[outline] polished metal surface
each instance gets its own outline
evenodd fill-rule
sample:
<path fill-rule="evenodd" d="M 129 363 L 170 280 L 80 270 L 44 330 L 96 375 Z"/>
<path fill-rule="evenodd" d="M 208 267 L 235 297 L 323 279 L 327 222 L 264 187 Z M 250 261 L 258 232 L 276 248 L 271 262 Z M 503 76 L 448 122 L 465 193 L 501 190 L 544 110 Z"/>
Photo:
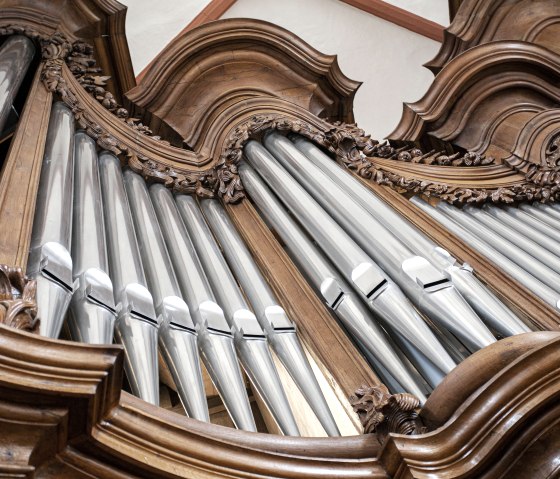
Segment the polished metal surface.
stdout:
<path fill-rule="evenodd" d="M 294 221 L 258 175 L 248 164 L 242 163 L 239 168 L 241 178 L 248 193 L 265 219 L 282 239 L 291 255 L 314 288 L 323 298 L 349 332 L 360 341 L 367 350 L 384 366 L 406 391 L 410 392 L 425 400 L 424 391 L 416 383 L 388 343 L 383 332 L 364 305 L 342 279 L 340 275 Z M 448 355 L 443 351 L 443 357 Z"/>
<path fill-rule="evenodd" d="M 560 292 L 560 276 L 555 272 L 528 254 L 511 241 L 503 237 L 498 235 L 487 227 L 482 221 L 467 212 L 470 210 L 465 211 L 442 202 L 440 202 L 436 207 L 444 212 L 488 243 L 496 245 L 503 254 L 533 276 L 547 285 L 558 293 Z"/>
<path fill-rule="evenodd" d="M 505 239 L 514 239 L 516 247 L 524 251 L 531 256 L 544 264 L 556 273 L 560 273 L 560 258 L 543 247 L 538 243 L 518 232 L 519 231 L 502 221 L 485 209 L 470 207 L 466 207 L 462 209 L 477 219 L 486 226 Z M 558 279 L 560 282 L 560 275 Z"/>
<path fill-rule="evenodd" d="M 28 38 L 22 35 L 14 35 L 7 38 L 0 49 L 0 134 L 4 131 L 14 101 L 23 80 L 35 54 L 35 48 L 32 41 Z"/>
<path fill-rule="evenodd" d="M 204 217 L 196 199 L 191 196 L 177 195 L 176 202 L 180 213 L 213 289 L 229 323 L 233 330 L 238 356 L 251 382 L 256 388 L 284 435 L 298 436 L 299 431 L 268 348 L 263 331 L 253 313 L 249 308 L 238 285 L 221 252 Z"/>
<path fill-rule="evenodd" d="M 560 230 L 560 220 L 554 214 L 554 210 L 550 211 L 546 206 L 536 202 L 530 205 L 528 204 L 520 204 L 519 207 L 521 210 L 529 214 L 533 217 L 545 223 L 556 230 Z"/>
<path fill-rule="evenodd" d="M 379 198 L 349 172 L 342 168 L 311 142 L 298 135 L 289 136 L 296 146 L 312 163 L 330 176 L 361 206 L 413 252 L 424 257 L 451 279 L 454 285 L 475 311 L 492 329 L 505 336 L 516 334 L 527 331 L 527 326 L 474 276 L 472 269 L 466 264 L 461 266 L 449 253 L 437 245 L 389 205 Z"/>
<path fill-rule="evenodd" d="M 560 309 L 560 294 L 533 276 L 524 269 L 511 260 L 500 251 L 492 246 L 479 235 L 480 231 L 483 227 L 476 223 L 474 219 L 464 215 L 472 221 L 461 223 L 442 209 L 433 207 L 417 197 L 414 197 L 409 200 L 464 241 L 470 246 L 474 248 L 507 273 L 549 304 Z M 473 228 L 472 232 L 469 227 Z"/>
<path fill-rule="evenodd" d="M 114 289 L 115 301 L 119 306 L 116 328 L 117 337 L 125 349 L 125 368 L 133 393 L 146 401 L 157 405 L 159 401 L 158 359 L 157 354 L 158 333 L 156 316 L 151 295 L 147 288 L 131 214 L 124 186 L 120 162 L 112 153 L 102 152 L 99 156 L 99 165 L 110 271 Z"/>
<path fill-rule="evenodd" d="M 109 277 L 102 204 L 98 165 L 98 160 L 95 141 L 84 132 L 79 130 L 74 136 L 74 193 L 72 231 L 72 245 L 73 277 L 77 282 L 77 288 L 74 292 L 70 306 L 70 312 L 67 322 L 71 337 L 77 341 L 93 344 L 109 344 L 113 342 L 113 334 L 116 315 L 112 283 Z"/>
<path fill-rule="evenodd" d="M 149 289 L 153 296 L 156 312 L 161 318 L 161 325 L 159 329 L 159 344 L 165 360 L 175 383 L 179 396 L 188 416 L 203 421 L 209 422 L 209 413 L 203 383 L 196 338 L 197 334 L 187 305 L 181 296 L 180 289 L 164 241 L 146 184 L 142 177 L 128 169 L 123 175 L 145 273 Z"/>
<path fill-rule="evenodd" d="M 237 428 L 256 432 L 256 427 L 252 414 L 241 371 L 236 356 L 230 327 L 225 319 L 223 311 L 216 302 L 214 295 L 191 240 L 180 216 L 172 194 L 164 185 L 154 184 L 149 189 L 150 195 L 177 278 L 182 294 L 188 305 L 191 316 L 198 329 L 198 345 L 204 364 L 234 423 Z"/>
<path fill-rule="evenodd" d="M 225 257 L 235 276 L 253 308 L 261 326 L 266 333 L 269 342 L 320 421 L 329 436 L 336 436 L 340 435 L 334 419 L 324 398 L 319 385 L 297 336 L 295 330 L 295 326 L 289 319 L 285 311 L 278 303 L 276 298 L 227 213 L 218 200 L 209 200 L 201 201 L 201 206 L 205 216 L 213 232 L 221 246 Z"/>
<path fill-rule="evenodd" d="M 506 206 L 502 208 L 506 211 L 508 215 L 513 218 L 519 223 L 523 224 L 532 231 L 534 235 L 544 236 L 553 240 L 555 244 L 560 244 L 560 231 L 554 228 L 554 227 L 529 213 L 520 207 Z M 530 205 L 524 205 L 531 209 Z"/>
<path fill-rule="evenodd" d="M 72 260 L 70 254 L 72 218 L 74 131 L 74 116 L 68 107 L 59 102 L 54 104 L 51 112 L 37 197 L 27 270 L 28 276 L 37 280 L 37 302 L 40 322 L 40 334 L 54 339 L 59 336 L 73 292 L 74 284 L 72 273 Z"/>
<path fill-rule="evenodd" d="M 354 241 L 278 163 L 276 159 L 259 143 L 251 141 L 246 144 L 244 153 L 260 175 L 278 195 L 290 211 L 323 251 L 374 313 L 381 317 L 386 324 L 400 332 L 425 353 L 430 360 L 445 372 L 451 371 L 455 365 L 400 289 L 385 274 L 363 251 Z M 328 280 L 320 289 L 328 304 L 332 307 L 340 294 L 338 282 Z M 364 288 L 362 281 L 355 281 L 359 278 L 377 279 L 368 283 L 369 287 Z"/>
<path fill-rule="evenodd" d="M 495 338 L 457 291 L 447 277 L 421 256 L 417 256 L 370 214 L 328 175 L 312 163 L 307 158 L 290 140 L 276 132 L 269 132 L 264 139 L 264 145 L 282 165 L 352 238 L 392 279 L 400 287 L 415 306 L 433 320 L 459 337 L 471 350 L 475 351 L 495 342 Z"/>

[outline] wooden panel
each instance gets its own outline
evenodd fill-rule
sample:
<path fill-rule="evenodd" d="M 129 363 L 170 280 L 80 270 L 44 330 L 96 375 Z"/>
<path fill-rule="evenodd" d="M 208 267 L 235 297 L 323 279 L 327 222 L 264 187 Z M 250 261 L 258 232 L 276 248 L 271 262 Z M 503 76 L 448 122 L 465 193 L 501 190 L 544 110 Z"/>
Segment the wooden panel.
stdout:
<path fill-rule="evenodd" d="M 27 260 L 33 222 L 36 198 L 52 101 L 52 94 L 45 89 L 40 80 L 40 68 L 38 68 L 24 109 L 3 168 L 0 183 L 0 263 L 17 266 L 25 270 Z"/>
<path fill-rule="evenodd" d="M 331 376 L 339 397 L 344 401 L 362 384 L 374 385 L 381 383 L 364 359 L 357 351 L 350 340 L 298 270 L 249 201 L 247 200 L 239 204 L 226 206 L 238 230 L 244 238 L 255 259 L 288 315 L 297 325 L 300 336 L 319 365 L 328 365 L 327 377 Z"/>

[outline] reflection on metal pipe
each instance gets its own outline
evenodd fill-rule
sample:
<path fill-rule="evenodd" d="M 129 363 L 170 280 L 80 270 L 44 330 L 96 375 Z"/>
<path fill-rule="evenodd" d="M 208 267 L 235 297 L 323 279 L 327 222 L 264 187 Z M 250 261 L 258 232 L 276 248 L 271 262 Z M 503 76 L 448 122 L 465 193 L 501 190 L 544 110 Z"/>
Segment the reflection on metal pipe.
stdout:
<path fill-rule="evenodd" d="M 157 342 L 158 337 L 156 317 L 152 297 L 147 289 L 130 210 L 124 187 L 120 162 L 114 155 L 108 152 L 102 152 L 99 156 L 99 165 L 111 276 L 113 282 L 115 301 L 120 307 L 116 324 L 116 336 L 125 349 L 125 369 L 133 394 L 147 401 L 157 405 L 159 401 Z"/>
<path fill-rule="evenodd" d="M 206 422 L 210 421 L 197 347 L 197 333 L 187 305 L 181 296 L 177 281 L 146 185 L 141 176 L 127 169 L 124 173 L 124 181 L 131 209 L 145 273 L 149 288 L 153 296 L 155 308 L 162 321 L 159 327 L 159 338 L 160 350 L 171 373 L 183 406 L 188 416 Z"/>
<path fill-rule="evenodd" d="M 261 326 L 265 332 L 269 342 L 317 416 L 329 436 L 340 436 L 339 431 L 322 393 L 319 385 L 296 334 L 295 327 L 279 304 L 247 248 L 223 207 L 217 200 L 203 200 L 200 205 L 213 232 L 221 246 L 225 257 L 253 308 Z"/>
<path fill-rule="evenodd" d="M 517 230 L 513 228 L 501 221 L 484 209 L 476 208 L 469 206 L 462 209 L 475 218 L 500 236 L 505 239 L 511 238 L 515 238 L 515 246 L 549 267 L 552 270 L 558 274 L 560 271 L 560 258 L 543 248 L 536 242 L 519 234 Z M 560 275 L 558 279 L 560 282 Z"/>
<path fill-rule="evenodd" d="M 53 338 L 58 338 L 73 292 L 72 260 L 70 255 L 73 181 L 74 115 L 62 102 L 54 103 L 51 113 L 37 197 L 36 206 L 27 272 L 28 276 L 37 281 L 37 303 L 40 320 L 40 334 Z"/>
<path fill-rule="evenodd" d="M 405 293 L 415 306 L 422 312 L 438 323 L 458 336 L 471 350 L 475 351 L 495 342 L 495 338 L 460 295 L 449 280 L 423 257 L 416 256 L 379 222 L 366 211 L 328 175 L 309 161 L 287 138 L 276 132 L 269 132 L 264 139 L 264 145 L 280 163 L 330 215 L 369 256 L 374 259 Z"/>
<path fill-rule="evenodd" d="M 423 352 L 434 364 L 446 373 L 454 368 L 455 364 L 401 291 L 349 236 L 281 166 L 265 148 L 255 141 L 250 141 L 245 146 L 244 153 L 260 175 L 278 195 L 281 200 L 296 217 L 303 227 L 315 241 L 369 307 L 389 325 L 400 332 Z M 338 292 L 338 286 L 325 284 L 325 291 Z M 331 300 L 336 300 L 338 293 Z"/>
<path fill-rule="evenodd" d="M 419 198 L 414 196 L 410 201 L 468 244 L 474 248 L 507 273 L 549 304 L 560 309 L 560 294 L 537 279 L 515 263 L 499 251 L 493 247 L 486 241 L 480 238 L 480 233 L 484 228 L 473 219 L 464 214 L 466 220 L 464 225 L 447 214 L 448 209 L 454 207 L 445 208 L 434 208 Z M 470 232 L 470 226 L 476 233 Z"/>
<path fill-rule="evenodd" d="M 529 330 L 525 324 L 484 286 L 474 275 L 471 267 L 466 264 L 460 266 L 455 259 L 448 252 L 437 245 L 415 227 L 389 205 L 379 198 L 349 172 L 343 169 L 311 142 L 300 136 L 292 135 L 292 140 L 296 146 L 315 166 L 328 173 L 331 178 L 335 178 L 338 185 L 357 203 L 412 251 L 428 260 L 451 279 L 454 285 L 475 311 L 489 326 L 504 336 L 508 336 L 525 332 Z"/>
<path fill-rule="evenodd" d="M 191 196 L 180 195 L 175 198 L 179 211 L 187 229 L 219 303 L 223 307 L 226 318 L 233 330 L 234 336 L 239 358 L 252 383 L 257 389 L 282 432 L 286 435 L 299 436 L 299 431 L 268 348 L 264 334 L 255 316 L 248 306 L 212 235 L 195 198 Z"/>
<path fill-rule="evenodd" d="M 172 193 L 164 185 L 154 184 L 149 189 L 153 204 L 182 294 L 188 305 L 191 316 L 198 329 L 198 344 L 204 364 L 236 427 L 243 430 L 256 431 L 256 427 L 240 369 L 237 360 L 230 328 L 225 319 L 222 309 L 217 305 L 212 291 L 188 233 L 177 209 Z"/>
<path fill-rule="evenodd" d="M 520 207 L 504 206 L 503 208 L 511 218 L 514 218 L 518 224 L 522 224 L 524 225 L 533 232 L 540 237 L 544 234 L 546 238 L 551 238 L 554 242 L 556 244 L 560 243 L 560 231 L 557 231 L 554 227 L 529 213 L 521 208 L 521 204 Z"/>
<path fill-rule="evenodd" d="M 15 98 L 32 60 L 35 53 L 35 48 L 32 41 L 27 37 L 20 35 L 9 36 L 0 49 L 0 134 L 4 131 Z"/>
<path fill-rule="evenodd" d="M 360 343 L 386 368 L 405 390 L 415 395 L 424 402 L 425 398 L 423 389 L 419 387 L 389 345 L 382 330 L 376 323 L 367 309 L 340 275 L 302 231 L 271 192 L 256 172 L 247 164 L 240 164 L 239 172 L 245 188 L 263 216 L 274 228 L 286 245 L 292 256 L 315 289 L 322 297 L 330 309 L 334 312 L 351 335 L 359 339 Z"/>
<path fill-rule="evenodd" d="M 78 284 L 72 298 L 69 317 L 67 321 L 71 336 L 74 340 L 93 344 L 109 344 L 113 342 L 113 334 L 116 315 L 112 283 L 108 275 L 108 265 L 97 154 L 95 141 L 81 130 L 74 135 L 74 196 L 72 234 L 73 277 Z"/>
<path fill-rule="evenodd" d="M 530 205 L 526 204 L 519 205 L 520 209 L 557 230 L 560 230 L 560 219 L 555 216 L 556 211 L 548 205 L 543 205 L 537 202 Z"/>

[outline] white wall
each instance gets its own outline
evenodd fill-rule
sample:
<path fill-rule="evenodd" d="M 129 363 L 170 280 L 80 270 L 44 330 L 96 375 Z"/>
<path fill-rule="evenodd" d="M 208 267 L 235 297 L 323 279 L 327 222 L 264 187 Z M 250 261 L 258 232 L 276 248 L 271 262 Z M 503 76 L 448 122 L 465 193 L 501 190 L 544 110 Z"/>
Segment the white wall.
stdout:
<path fill-rule="evenodd" d="M 358 125 L 377 138 L 381 139 L 393 130 L 401 116 L 403 101 L 416 101 L 423 95 L 432 80 L 432 74 L 421 65 L 434 57 L 439 48 L 439 43 L 371 15 L 338 0 L 239 0 L 226 12 L 223 18 L 242 17 L 257 18 L 275 23 L 295 33 L 321 52 L 337 55 L 342 71 L 350 78 L 364 82 L 355 98 L 355 114 Z M 134 67 L 137 74 L 205 7 L 209 0 L 119 0 L 128 6 L 126 29 Z M 446 26 L 447 0 L 385 0 L 391 3 L 414 12 Z"/>
<path fill-rule="evenodd" d="M 349 77 L 363 82 L 355 98 L 355 114 L 358 125 L 375 138 L 381 139 L 395 128 L 401 116 L 403 101 L 416 101 L 423 95 L 433 79 L 433 75 L 421 65 L 433 58 L 439 49 L 439 43 L 371 15 L 337 0 L 238 0 L 222 18 L 243 17 L 257 18 L 275 23 L 293 32 L 323 53 L 337 54 L 341 69 Z"/>

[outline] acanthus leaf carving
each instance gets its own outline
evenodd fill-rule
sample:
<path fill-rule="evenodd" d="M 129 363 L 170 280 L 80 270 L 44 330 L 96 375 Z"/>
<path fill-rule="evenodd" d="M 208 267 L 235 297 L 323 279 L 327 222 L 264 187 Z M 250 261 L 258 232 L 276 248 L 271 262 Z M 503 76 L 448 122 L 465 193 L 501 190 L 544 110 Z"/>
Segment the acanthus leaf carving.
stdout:
<path fill-rule="evenodd" d="M 16 268 L 5 265 L 0 265 L 0 324 L 31 332 L 38 332 L 39 326 L 39 320 L 37 317 L 37 307 L 35 299 L 36 293 L 36 281 L 28 279 L 20 268 Z"/>

